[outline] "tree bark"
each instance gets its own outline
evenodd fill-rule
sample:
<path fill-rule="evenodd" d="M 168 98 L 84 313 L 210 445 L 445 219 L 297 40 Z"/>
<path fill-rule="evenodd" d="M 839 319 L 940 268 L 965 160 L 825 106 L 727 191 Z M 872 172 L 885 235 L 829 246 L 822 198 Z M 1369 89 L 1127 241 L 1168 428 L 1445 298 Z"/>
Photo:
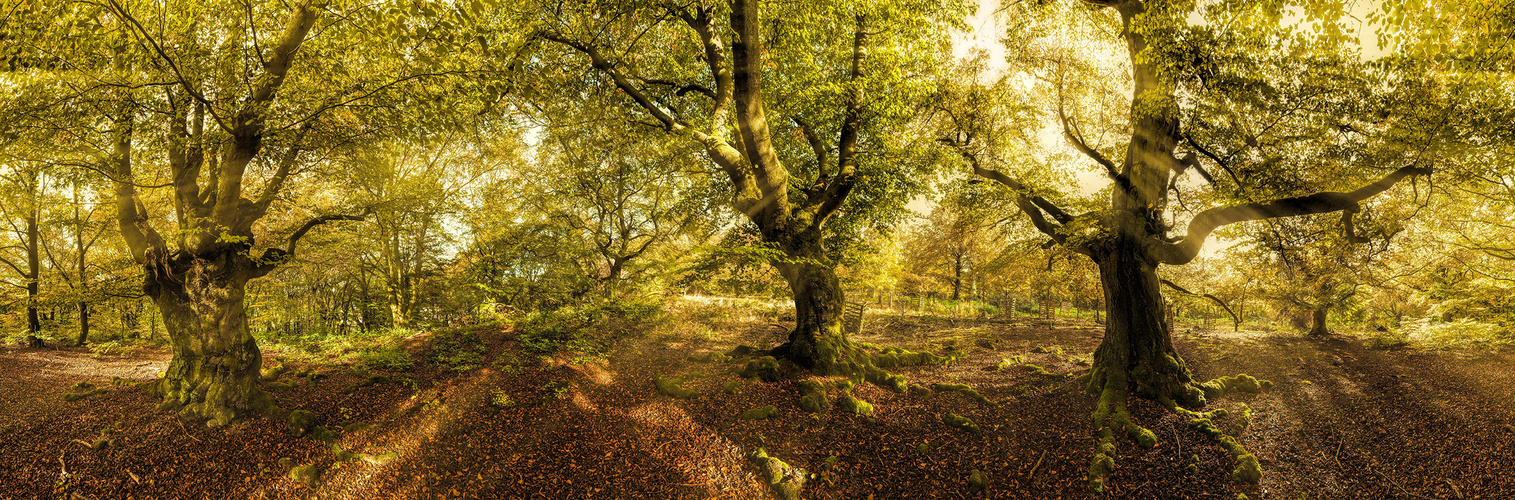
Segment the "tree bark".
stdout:
<path fill-rule="evenodd" d="M 1328 308 L 1324 306 L 1315 307 L 1311 312 L 1311 318 L 1312 320 L 1311 327 L 1308 333 L 1310 336 L 1317 337 L 1324 336 L 1329 334 L 1326 324 L 1327 322 Z"/>
<path fill-rule="evenodd" d="M 258 266 L 235 245 L 220 245 L 209 253 L 195 256 L 182 254 L 171 257 L 150 251 L 156 265 L 150 265 L 144 289 L 159 308 L 169 335 L 174 355 L 166 374 L 157 387 L 167 408 L 181 407 L 181 415 L 211 418 L 209 425 L 226 425 L 241 411 L 265 408 L 266 396 L 255 386 L 261 365 L 261 353 L 247 327 L 244 301 L 246 284 Z"/>
<path fill-rule="evenodd" d="M 842 327 L 844 297 L 834 268 L 824 263 L 803 262 L 799 263 L 774 263 L 788 284 L 793 295 L 796 309 L 796 327 L 789 333 L 788 342 L 772 350 L 774 355 L 786 358 L 817 373 L 826 374 L 835 373 L 843 354 L 853 346 L 846 337 Z"/>

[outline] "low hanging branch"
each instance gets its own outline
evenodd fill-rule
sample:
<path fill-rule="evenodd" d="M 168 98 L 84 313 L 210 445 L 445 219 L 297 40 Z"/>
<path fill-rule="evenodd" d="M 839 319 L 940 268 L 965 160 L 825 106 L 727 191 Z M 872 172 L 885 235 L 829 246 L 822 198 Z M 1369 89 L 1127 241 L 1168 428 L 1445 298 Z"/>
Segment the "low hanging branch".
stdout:
<path fill-rule="evenodd" d="M 286 250 L 275 247 L 267 249 L 259 259 L 262 264 L 255 269 L 253 275 L 262 276 L 270 272 L 278 266 L 293 257 L 298 241 L 314 227 L 333 221 L 364 221 L 372 212 L 372 207 L 364 207 L 363 211 L 358 215 L 338 214 L 331 214 L 314 217 L 306 222 L 288 237 Z"/>
<path fill-rule="evenodd" d="M 1411 165 L 1400 168 L 1382 179 L 1350 192 L 1325 192 L 1299 197 L 1286 198 L 1264 203 L 1251 203 L 1207 209 L 1194 217 L 1189 224 L 1186 236 L 1177 243 L 1154 242 L 1153 254 L 1164 264 L 1181 265 L 1193 260 L 1206 239 L 1214 230 L 1222 226 L 1239 222 L 1326 213 L 1345 210 L 1354 211 L 1359 209 L 1359 203 L 1385 191 L 1405 177 L 1431 175 L 1432 168 Z"/>
<path fill-rule="evenodd" d="M 1239 326 L 1241 321 L 1238 315 L 1222 300 L 1212 294 L 1197 294 L 1177 285 L 1166 279 L 1162 279 L 1161 283 L 1176 291 L 1186 295 L 1203 297 L 1212 300 L 1225 310 L 1233 318 L 1234 330 L 1239 331 Z"/>

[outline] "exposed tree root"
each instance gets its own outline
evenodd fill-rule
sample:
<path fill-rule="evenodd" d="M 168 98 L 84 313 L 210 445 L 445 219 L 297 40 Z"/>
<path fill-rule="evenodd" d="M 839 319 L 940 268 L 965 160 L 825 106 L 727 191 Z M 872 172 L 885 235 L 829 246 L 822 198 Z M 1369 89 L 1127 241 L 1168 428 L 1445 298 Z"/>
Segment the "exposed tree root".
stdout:
<path fill-rule="evenodd" d="M 1091 383 L 1089 391 L 1100 395 L 1092 416 L 1099 440 L 1088 471 L 1089 486 L 1094 493 L 1104 493 L 1106 478 L 1113 472 L 1114 464 L 1116 430 L 1122 432 L 1143 448 L 1150 449 L 1159 442 L 1153 432 L 1134 423 L 1127 407 L 1127 400 L 1132 395 L 1127 382 L 1127 373 L 1122 370 L 1104 370 L 1101 374 L 1104 383 L 1100 386 Z M 1257 458 L 1246 450 L 1234 437 L 1221 430 L 1213 421 L 1228 416 L 1229 412 L 1223 408 L 1203 412 L 1189 410 L 1167 395 L 1159 394 L 1155 399 L 1170 411 L 1190 417 L 1189 426 L 1216 440 L 1220 446 L 1235 458 L 1236 466 L 1231 476 L 1235 482 L 1255 484 L 1260 480 L 1261 472 Z M 1234 377 L 1223 377 L 1202 383 L 1192 383 L 1171 393 L 1200 402 L 1192 406 L 1201 407 L 1205 401 L 1217 399 L 1234 392 L 1255 393 L 1272 386 L 1271 382 L 1259 380 L 1249 375 L 1242 374 Z M 1243 411 L 1244 420 L 1250 420 L 1250 407 Z M 1245 430 L 1247 422 L 1240 422 L 1238 433 Z M 1195 393 L 1204 393 L 1197 399 Z"/>

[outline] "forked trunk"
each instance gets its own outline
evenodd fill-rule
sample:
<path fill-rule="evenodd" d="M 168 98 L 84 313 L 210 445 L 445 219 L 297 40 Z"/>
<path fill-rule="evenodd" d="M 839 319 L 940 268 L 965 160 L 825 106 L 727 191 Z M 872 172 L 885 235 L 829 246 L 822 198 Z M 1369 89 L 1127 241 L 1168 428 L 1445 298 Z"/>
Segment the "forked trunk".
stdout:
<path fill-rule="evenodd" d="M 1144 257 L 1133 238 L 1116 237 L 1110 247 L 1094 255 L 1098 265 L 1106 304 L 1106 333 L 1094 356 L 1095 366 L 1090 389 L 1101 389 L 1109 382 L 1125 383 L 1137 396 L 1154 400 L 1167 398 L 1186 406 L 1196 406 L 1204 403 L 1203 393 L 1193 386 L 1193 377 L 1171 343 L 1170 329 L 1155 263 Z M 1123 381 L 1110 378 L 1119 376 Z"/>
<path fill-rule="evenodd" d="M 242 411 L 261 409 L 266 397 L 256 385 L 261 365 L 261 353 L 247 328 L 244 301 L 245 287 L 254 264 L 239 252 L 229 249 L 197 258 L 149 259 L 146 290 L 158 306 L 169 334 L 174 356 L 164 379 L 158 382 L 157 390 L 163 395 L 165 408 L 181 407 L 180 415 L 209 418 L 211 426 L 226 425 Z"/>

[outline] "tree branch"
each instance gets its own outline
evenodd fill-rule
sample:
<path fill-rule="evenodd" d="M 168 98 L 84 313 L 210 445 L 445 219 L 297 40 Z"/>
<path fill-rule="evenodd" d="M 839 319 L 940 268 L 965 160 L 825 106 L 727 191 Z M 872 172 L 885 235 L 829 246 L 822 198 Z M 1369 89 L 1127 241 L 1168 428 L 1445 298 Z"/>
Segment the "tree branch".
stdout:
<path fill-rule="evenodd" d="M 294 256 L 298 241 L 313 228 L 334 221 L 364 221 L 372 212 L 372 207 L 366 207 L 359 215 L 331 214 L 314 217 L 306 222 L 287 238 L 287 249 L 282 249 L 275 247 L 267 249 L 259 260 L 261 265 L 254 269 L 253 276 L 260 277 L 265 275 Z"/>
<path fill-rule="evenodd" d="M 838 149 L 838 168 L 837 175 L 829 180 L 820 200 L 820 204 L 810 222 L 811 227 L 818 228 L 827 218 L 838 210 L 856 183 L 857 157 L 857 144 L 861 127 L 861 112 L 864 98 L 861 80 L 865 75 L 864 70 L 869 52 L 868 35 L 864 30 L 865 16 L 855 16 L 856 28 L 854 38 L 850 80 L 852 88 L 845 107 L 843 123 L 839 136 Z"/>
<path fill-rule="evenodd" d="M 1185 237 L 1177 243 L 1149 242 L 1154 256 L 1162 263 L 1172 265 L 1186 264 L 1194 258 L 1211 232 L 1222 226 L 1239 222 L 1325 213 L 1358 208 L 1358 203 L 1385 191 L 1405 177 L 1432 174 L 1431 168 L 1410 165 L 1399 169 L 1377 181 L 1350 192 L 1323 192 L 1305 196 L 1281 199 L 1263 203 L 1251 203 L 1208 209 L 1197 214 L 1190 223 Z"/>
<path fill-rule="evenodd" d="M 1197 296 L 1209 299 L 1221 306 L 1233 319 L 1234 329 L 1239 331 L 1239 325 L 1241 321 L 1238 315 L 1223 301 L 1217 297 L 1211 294 L 1198 294 L 1187 290 L 1166 279 L 1161 279 L 1161 284 L 1165 285 L 1181 293 L 1192 296 Z"/>
<path fill-rule="evenodd" d="M 997 182 L 1009 188 L 1017 194 L 1016 204 L 1030 219 L 1037 229 L 1048 236 L 1056 243 L 1072 251 L 1089 256 L 1091 252 L 1086 246 L 1068 245 L 1066 236 L 1060 232 L 1062 225 L 1074 219 L 1050 201 L 1042 197 L 1030 195 L 1027 187 L 1002 172 L 983 167 L 976 155 L 967 149 L 967 144 L 971 139 L 971 134 L 967 140 L 961 141 L 951 138 L 938 139 L 940 142 L 954 148 L 972 167 L 975 175 Z M 1059 222 L 1055 223 L 1046 219 L 1044 211 Z"/>

